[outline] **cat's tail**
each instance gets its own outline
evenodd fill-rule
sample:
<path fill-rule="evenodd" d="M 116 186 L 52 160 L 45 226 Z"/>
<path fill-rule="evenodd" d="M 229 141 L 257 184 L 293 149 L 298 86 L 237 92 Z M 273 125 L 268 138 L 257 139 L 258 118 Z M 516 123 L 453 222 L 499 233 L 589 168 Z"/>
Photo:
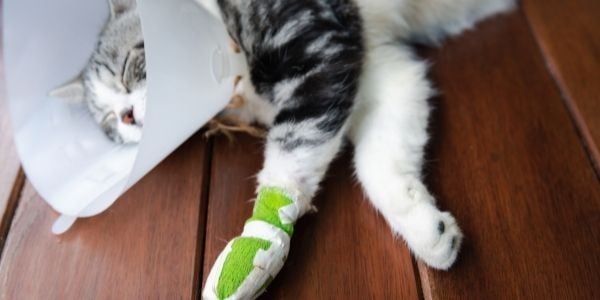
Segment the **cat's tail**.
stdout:
<path fill-rule="evenodd" d="M 392 38 L 400 38 L 430 44 L 438 44 L 446 37 L 458 34 L 465 30 L 470 28 L 477 22 L 486 17 L 509 10 L 514 7 L 516 0 L 356 0 L 362 12 L 368 37 L 375 43 L 387 42 Z"/>

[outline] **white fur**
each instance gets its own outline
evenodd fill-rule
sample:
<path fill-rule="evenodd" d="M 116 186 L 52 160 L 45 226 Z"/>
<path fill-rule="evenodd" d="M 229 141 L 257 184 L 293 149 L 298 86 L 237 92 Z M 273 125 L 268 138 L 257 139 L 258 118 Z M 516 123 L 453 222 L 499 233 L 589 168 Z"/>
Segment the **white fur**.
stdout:
<path fill-rule="evenodd" d="M 376 43 L 387 42 L 394 38 L 411 39 L 429 43 L 437 44 L 445 37 L 458 34 L 464 30 L 471 28 L 476 22 L 490 15 L 508 10 L 514 6 L 516 0 L 356 0 L 361 10 L 365 22 L 367 33 L 371 41 Z"/>
<path fill-rule="evenodd" d="M 290 99 L 297 88 L 300 84 L 304 82 L 305 75 L 301 77 L 297 77 L 285 80 L 278 83 L 274 86 L 273 91 L 274 95 L 273 96 L 273 100 L 275 104 L 281 103 Z"/>
<path fill-rule="evenodd" d="M 426 79 L 427 65 L 416 58 L 408 47 L 394 42 L 397 38 L 437 43 L 445 36 L 457 34 L 471 27 L 478 20 L 488 15 L 505 10 L 513 6 L 514 0 L 357 0 L 365 21 L 367 45 L 367 57 L 356 108 L 351 118 L 350 137 L 355 145 L 355 160 L 356 174 L 373 205 L 379 210 L 395 232 L 403 237 L 415 255 L 432 267 L 440 269 L 448 269 L 456 259 L 462 239 L 462 233 L 451 214 L 442 212 L 436 208 L 434 199 L 421 181 L 424 149 L 428 139 L 427 127 L 430 109 L 427 100 L 433 92 Z"/>
<path fill-rule="evenodd" d="M 277 48 L 291 40 L 297 36 L 294 35 L 298 32 L 301 32 L 301 28 L 305 27 L 315 20 L 310 11 L 304 11 L 301 15 L 297 16 L 293 19 L 284 24 L 281 28 L 277 30 L 273 37 L 269 40 L 270 44 L 273 48 Z"/>
<path fill-rule="evenodd" d="M 93 78 L 90 82 L 90 91 L 95 94 L 97 99 L 94 104 L 88 102 L 91 110 L 95 111 L 97 106 L 110 109 L 115 118 L 113 122 L 117 123 L 118 132 L 124 144 L 133 143 L 137 143 L 141 140 L 142 134 L 142 126 L 145 115 L 146 89 L 142 88 L 135 90 L 130 93 L 121 92 L 109 87 L 99 79 Z M 134 116 L 138 125 L 131 125 L 123 123 L 120 117 L 123 111 L 133 108 Z M 103 109 L 102 113 L 94 113 L 97 122 L 101 123 L 103 118 L 107 111 Z"/>
<path fill-rule="evenodd" d="M 321 36 L 321 37 L 314 41 L 307 47 L 306 52 L 309 54 L 316 53 L 322 51 L 327 46 L 333 35 L 332 33 L 328 33 Z"/>
<path fill-rule="evenodd" d="M 143 132 L 141 127 L 125 124 L 123 122 L 119 122 L 117 126 L 118 126 L 118 131 L 122 139 L 124 144 L 135 144 L 140 142 L 142 137 Z"/>
<path fill-rule="evenodd" d="M 258 177 L 259 186 L 275 186 L 291 192 L 297 191 L 299 195 L 297 198 L 297 203 L 300 210 L 299 217 L 312 209 L 311 202 L 318 189 L 319 184 L 328 168 L 330 162 L 338 152 L 342 142 L 343 133 L 341 132 L 334 137 L 321 145 L 315 146 L 298 148 L 291 152 L 281 149 L 280 144 L 273 142 L 268 142 L 266 145 L 265 160 L 263 168 Z M 269 134 L 269 139 L 286 133 L 272 130 Z"/>
<path fill-rule="evenodd" d="M 114 112 L 119 114 L 123 111 L 132 107 L 144 108 L 146 100 L 146 89 L 141 88 L 133 91 L 131 93 L 119 92 L 107 86 L 102 82 L 98 80 L 93 80 L 90 82 L 91 86 L 91 92 L 97 95 L 96 105 L 104 107 L 110 107 Z M 145 109 L 137 109 L 136 121 L 139 119 L 142 123 L 143 121 L 145 113 Z"/>

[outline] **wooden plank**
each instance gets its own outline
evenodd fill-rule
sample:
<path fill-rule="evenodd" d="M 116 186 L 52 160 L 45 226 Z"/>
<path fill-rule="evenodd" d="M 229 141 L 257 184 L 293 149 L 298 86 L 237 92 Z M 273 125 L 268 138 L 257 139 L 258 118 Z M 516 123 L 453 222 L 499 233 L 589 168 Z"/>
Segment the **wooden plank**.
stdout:
<path fill-rule="evenodd" d="M 315 203 L 319 209 L 318 213 L 303 217 L 296 228 L 289 258 L 284 268 L 268 290 L 264 298 L 269 299 L 417 299 L 418 293 L 414 270 L 409 252 L 403 243 L 395 239 L 383 220 L 363 197 L 363 193 L 352 179 L 351 158 L 347 155 L 340 158 L 333 166 Z M 254 175 L 259 171 L 262 161 L 262 142 L 239 135 L 232 146 L 223 138 L 217 138 L 213 157 L 206 240 L 204 271 L 205 278 L 216 257 L 230 239 L 240 234 L 245 220 L 250 216 L 253 204 L 249 200 L 254 196 L 255 184 Z"/>
<path fill-rule="evenodd" d="M 567 1 L 555 0 L 522 0 L 522 7 L 530 23 L 531 28 L 548 62 L 549 67 L 561 88 L 571 111 L 580 128 L 582 135 L 586 138 L 589 150 L 595 160 L 596 166 L 600 174 L 600 2 L 596 0 L 571 0 Z"/>
<path fill-rule="evenodd" d="M 198 278 L 197 251 L 202 248 L 203 230 L 199 230 L 199 224 L 204 224 L 205 208 L 201 201 L 202 187 L 204 179 L 206 152 L 203 137 L 198 134 L 172 155 L 139 183 L 106 212 L 93 218 L 77 221 L 73 229 L 60 237 L 50 234 L 50 226 L 57 216 L 36 194 L 31 184 L 26 186 L 9 235 L 0 267 L 0 299 L 189 299 L 196 295 Z"/>
<path fill-rule="evenodd" d="M 440 50 L 433 51 L 429 57 L 434 61 L 433 78 L 444 95 L 433 102 L 436 107 L 434 133 L 435 140 L 430 157 L 435 163 L 429 166 L 429 179 L 442 207 L 454 213 L 466 236 L 463 250 L 455 267 L 448 272 L 433 271 L 420 264 L 421 278 L 426 299 L 598 299 L 600 292 L 600 256 L 600 185 L 560 96 L 530 33 L 524 15 L 516 13 L 485 22 L 477 29 L 450 42 Z"/>

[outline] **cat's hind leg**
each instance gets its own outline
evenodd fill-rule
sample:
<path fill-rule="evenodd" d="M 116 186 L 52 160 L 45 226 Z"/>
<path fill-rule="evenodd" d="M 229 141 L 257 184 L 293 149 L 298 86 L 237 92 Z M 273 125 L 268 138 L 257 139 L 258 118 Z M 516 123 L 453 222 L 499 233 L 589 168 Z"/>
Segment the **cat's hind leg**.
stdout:
<path fill-rule="evenodd" d="M 515 6 L 516 0 L 409 0 L 407 3 L 407 9 L 402 12 L 403 17 L 409 25 L 409 35 L 403 38 L 409 37 L 413 41 L 437 45 L 447 37 L 455 36 L 466 30 L 471 28 L 478 22 L 487 17 L 510 10 Z"/>
<path fill-rule="evenodd" d="M 361 9 L 367 30 L 372 36 L 384 39 L 394 36 L 404 40 L 433 45 L 439 45 L 445 38 L 456 35 L 472 27 L 479 21 L 492 15 L 508 11 L 515 6 L 516 0 L 356 0 Z"/>
<path fill-rule="evenodd" d="M 386 44 L 372 48 L 368 55 L 367 63 L 364 70 L 358 102 L 351 118 L 350 136 L 355 145 L 355 161 L 356 173 L 369 199 L 387 221 L 395 233 L 401 235 L 415 255 L 432 267 L 440 269 L 448 269 L 454 262 L 461 244 L 462 234 L 454 218 L 448 213 L 440 211 L 435 205 L 435 201 L 421 180 L 424 150 L 428 137 L 427 128 L 429 113 L 429 106 L 426 100 L 432 95 L 432 90 L 426 79 L 427 64 L 416 59 L 408 48 L 400 45 Z"/>

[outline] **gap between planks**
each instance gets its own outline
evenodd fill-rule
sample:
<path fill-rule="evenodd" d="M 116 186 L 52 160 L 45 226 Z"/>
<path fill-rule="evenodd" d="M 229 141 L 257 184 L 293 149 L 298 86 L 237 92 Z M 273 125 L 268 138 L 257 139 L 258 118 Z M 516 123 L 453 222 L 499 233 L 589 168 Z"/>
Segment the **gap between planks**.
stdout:
<path fill-rule="evenodd" d="M 521 9 L 523 16 L 527 23 L 529 31 L 546 63 L 547 68 L 561 94 L 564 104 L 569 112 L 598 178 L 600 181 L 600 80 L 600 57 L 596 56 L 600 48 L 600 22 L 597 15 L 600 11 L 600 7 L 595 0 L 574 0 L 565 2 L 556 0 L 523 0 Z"/>
<path fill-rule="evenodd" d="M 514 13 L 484 21 L 477 29 L 448 42 L 441 50 L 431 52 L 435 65 L 431 75 L 444 93 L 433 121 L 440 127 L 431 146 L 436 161 L 429 184 L 439 197 L 440 205 L 454 213 L 466 236 L 462 251 L 456 265 L 448 272 L 435 271 L 419 263 L 423 290 L 425 299 L 488 298 L 540 297 L 544 295 L 588 297 L 598 291 L 599 276 L 595 271 L 600 264 L 599 258 L 585 254 L 599 245 L 597 232 L 600 190 L 595 173 L 562 100 L 531 35 L 521 12 Z"/>
<path fill-rule="evenodd" d="M 204 256 L 207 234 L 206 230 L 208 214 L 208 205 L 210 195 L 211 175 L 213 163 L 212 162 L 215 144 L 213 136 L 209 138 L 206 138 L 205 163 L 203 173 L 204 174 L 203 178 L 201 195 L 200 199 L 201 203 L 200 214 L 199 218 L 200 222 L 198 222 L 197 250 L 195 262 L 193 289 L 192 294 L 192 299 L 201 299 L 203 284 L 203 277 Z"/>

